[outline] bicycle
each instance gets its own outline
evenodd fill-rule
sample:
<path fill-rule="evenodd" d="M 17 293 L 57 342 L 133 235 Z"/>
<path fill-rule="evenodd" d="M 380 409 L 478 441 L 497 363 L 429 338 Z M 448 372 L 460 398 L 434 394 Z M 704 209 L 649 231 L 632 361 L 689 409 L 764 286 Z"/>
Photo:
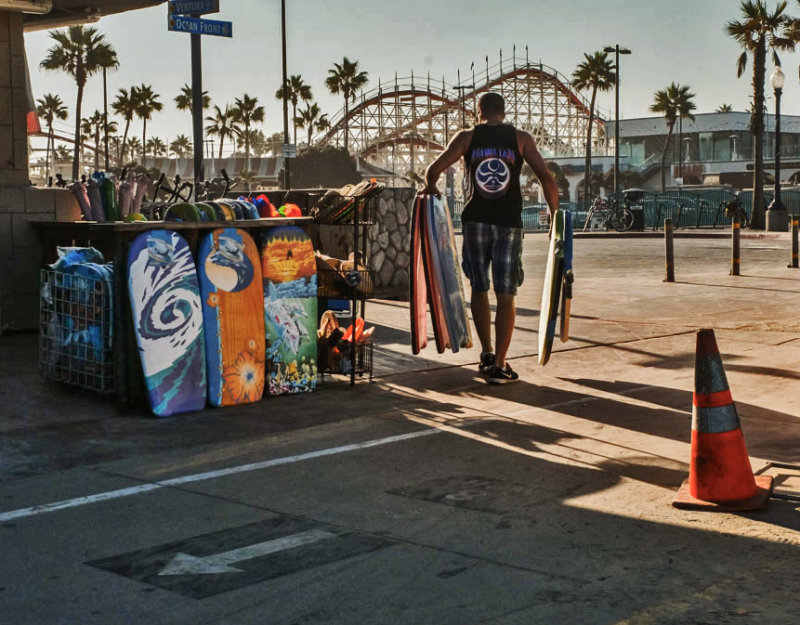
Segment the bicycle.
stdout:
<path fill-rule="evenodd" d="M 163 219 L 165 212 L 171 205 L 181 202 L 188 202 L 191 197 L 193 186 L 191 182 L 185 181 L 181 182 L 180 176 L 176 175 L 174 181 L 174 186 L 165 185 L 166 175 L 162 173 L 154 186 L 152 201 L 142 205 L 141 212 L 150 220 L 159 220 Z M 164 193 L 168 194 L 166 198 L 159 201 L 158 197 L 160 193 Z"/>
<path fill-rule="evenodd" d="M 615 200 L 608 200 L 604 198 L 596 197 L 587 214 L 585 223 L 582 231 L 586 231 L 595 215 L 602 216 L 602 226 L 607 230 L 613 229 L 619 232 L 629 231 L 633 225 L 634 217 L 632 211 L 625 206 L 618 205 Z"/>
<path fill-rule="evenodd" d="M 749 228 L 750 224 L 747 214 L 739 198 L 735 198 L 727 202 L 723 202 L 726 217 L 732 220 L 737 220 L 743 228 Z"/>
<path fill-rule="evenodd" d="M 238 185 L 237 181 L 231 180 L 225 169 L 221 169 L 221 178 L 216 178 L 204 181 L 199 189 L 196 199 L 198 201 L 210 201 L 226 197 L 227 193 Z"/>

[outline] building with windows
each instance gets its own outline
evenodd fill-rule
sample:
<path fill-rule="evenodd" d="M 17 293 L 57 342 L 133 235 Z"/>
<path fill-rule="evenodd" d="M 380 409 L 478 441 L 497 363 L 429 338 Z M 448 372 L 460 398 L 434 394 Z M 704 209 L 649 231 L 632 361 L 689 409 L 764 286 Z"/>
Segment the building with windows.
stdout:
<path fill-rule="evenodd" d="M 663 154 L 666 146 L 666 186 L 698 184 L 729 184 L 736 188 L 752 188 L 753 138 L 749 127 L 751 114 L 747 112 L 698 113 L 693 120 L 687 118 L 676 121 L 669 144 L 665 146 L 668 130 L 665 119 L 660 117 L 620 120 L 620 169 L 633 170 L 641 176 L 640 186 L 647 189 L 659 189 L 661 184 L 660 168 Z M 781 115 L 781 179 L 789 179 L 800 176 L 800 116 Z M 775 142 L 775 116 L 768 113 L 765 117 L 764 150 L 765 172 L 774 174 Z M 614 136 L 614 121 L 607 122 L 609 138 Z M 613 142 L 608 152 L 613 155 Z"/>
<path fill-rule="evenodd" d="M 751 116 L 749 112 L 697 113 L 694 120 L 687 119 L 677 120 L 667 146 L 668 127 L 663 117 L 654 117 L 620 120 L 620 171 L 634 174 L 636 187 L 654 191 L 661 191 L 661 164 L 663 155 L 665 164 L 665 182 L 667 188 L 696 185 L 729 186 L 735 190 L 752 188 L 753 168 L 753 139 L 749 126 Z M 800 116 L 781 115 L 781 179 L 800 183 Z M 569 157 L 547 158 L 558 164 L 570 183 L 570 201 L 580 202 L 586 160 L 581 154 Z M 614 168 L 615 121 L 605 121 L 607 141 L 593 149 L 592 171 L 606 173 Z M 765 117 L 764 158 L 766 181 L 770 184 L 774 176 L 775 138 L 775 116 L 768 113 Z"/>

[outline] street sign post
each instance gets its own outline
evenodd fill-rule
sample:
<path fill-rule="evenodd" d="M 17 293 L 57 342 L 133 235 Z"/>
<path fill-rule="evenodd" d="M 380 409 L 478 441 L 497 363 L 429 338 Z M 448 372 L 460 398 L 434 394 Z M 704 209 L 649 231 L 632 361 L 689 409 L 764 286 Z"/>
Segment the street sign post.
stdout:
<path fill-rule="evenodd" d="M 195 200 L 199 197 L 200 184 L 205 178 L 203 158 L 203 114 L 202 101 L 203 97 L 202 84 L 201 35 L 232 37 L 232 22 L 201 19 L 197 16 L 219 12 L 219 0 L 170 0 L 168 6 L 168 30 L 190 34 L 191 47 L 192 103 L 194 158 L 194 178 Z"/>
<path fill-rule="evenodd" d="M 208 20 L 180 15 L 169 15 L 168 28 L 170 31 L 183 32 L 198 35 L 210 35 L 226 37 L 232 37 L 232 22 L 213 20 Z"/>
<path fill-rule="evenodd" d="M 297 154 L 296 149 L 296 144 L 287 144 L 285 142 L 282 146 L 282 156 L 285 158 L 296 158 Z"/>
<path fill-rule="evenodd" d="M 206 14 L 219 12 L 219 0 L 170 0 L 169 5 L 169 13 L 175 15 L 192 15 L 197 16 Z"/>

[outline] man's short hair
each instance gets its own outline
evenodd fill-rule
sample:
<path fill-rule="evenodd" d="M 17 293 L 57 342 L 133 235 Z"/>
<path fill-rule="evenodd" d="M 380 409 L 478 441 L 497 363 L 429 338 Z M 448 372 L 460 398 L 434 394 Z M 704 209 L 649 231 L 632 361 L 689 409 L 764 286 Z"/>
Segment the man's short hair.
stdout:
<path fill-rule="evenodd" d="M 496 114 L 505 114 L 505 106 L 503 97 L 499 93 L 490 92 L 481 96 L 478 102 L 479 111 L 485 115 Z"/>

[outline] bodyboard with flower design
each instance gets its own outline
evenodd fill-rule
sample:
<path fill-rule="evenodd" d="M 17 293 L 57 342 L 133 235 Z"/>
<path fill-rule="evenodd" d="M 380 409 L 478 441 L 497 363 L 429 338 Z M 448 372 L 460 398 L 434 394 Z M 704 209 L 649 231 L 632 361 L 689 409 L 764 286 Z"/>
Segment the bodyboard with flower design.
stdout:
<path fill-rule="evenodd" d="M 251 236 L 243 230 L 232 228 L 222 228 L 211 231 L 200 240 L 198 262 L 206 342 L 209 402 L 215 406 L 239 405 L 258 401 L 263 395 L 265 375 L 265 339 L 262 279 L 258 250 Z"/>
<path fill-rule="evenodd" d="M 266 362 L 267 392 L 272 395 L 311 391 L 316 387 L 317 365 L 317 285 L 316 262 L 312 241 L 303 230 L 295 226 L 281 226 L 270 230 L 262 235 L 262 269 L 264 289 L 264 312 L 267 341 Z"/>

